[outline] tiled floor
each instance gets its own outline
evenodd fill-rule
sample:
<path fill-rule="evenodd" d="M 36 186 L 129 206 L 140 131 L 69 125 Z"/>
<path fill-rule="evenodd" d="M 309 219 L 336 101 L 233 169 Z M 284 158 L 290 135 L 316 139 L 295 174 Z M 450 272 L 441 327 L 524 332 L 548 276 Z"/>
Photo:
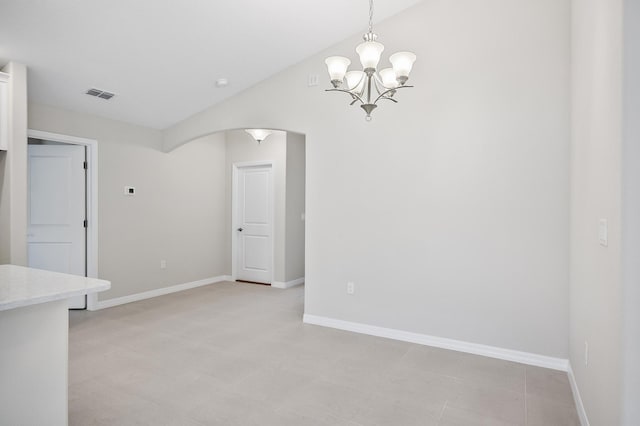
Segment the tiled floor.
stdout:
<path fill-rule="evenodd" d="M 69 405 L 71 425 L 293 425 L 298 426 L 311 425 L 579 425 L 566 374 L 559 372 L 477 356 L 302 324 L 303 287 L 281 290 L 252 284 L 220 283 L 193 290 L 95 312 L 72 311 L 70 321 L 70 372 Z"/>

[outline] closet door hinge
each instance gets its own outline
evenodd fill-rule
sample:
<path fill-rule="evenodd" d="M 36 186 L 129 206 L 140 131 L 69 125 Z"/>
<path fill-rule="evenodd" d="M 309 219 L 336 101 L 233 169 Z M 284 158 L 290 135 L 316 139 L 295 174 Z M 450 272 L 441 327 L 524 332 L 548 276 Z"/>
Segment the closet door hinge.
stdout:
<path fill-rule="evenodd" d="M 83 167 L 86 171 L 88 169 L 88 165 L 87 161 L 84 161 L 83 163 Z"/>
<path fill-rule="evenodd" d="M 85 219 L 83 222 L 84 229 L 85 228 L 89 227 L 88 226 L 88 221 Z"/>

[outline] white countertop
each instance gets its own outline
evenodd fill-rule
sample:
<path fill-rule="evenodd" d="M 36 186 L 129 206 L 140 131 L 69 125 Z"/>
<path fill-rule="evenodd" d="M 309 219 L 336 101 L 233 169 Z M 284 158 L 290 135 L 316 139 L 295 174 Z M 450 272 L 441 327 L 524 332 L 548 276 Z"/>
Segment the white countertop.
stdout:
<path fill-rule="evenodd" d="M 12 265 L 0 265 L 0 311 L 7 310 L 37 304 L 108 290 L 111 286 L 109 281 L 48 271 Z"/>

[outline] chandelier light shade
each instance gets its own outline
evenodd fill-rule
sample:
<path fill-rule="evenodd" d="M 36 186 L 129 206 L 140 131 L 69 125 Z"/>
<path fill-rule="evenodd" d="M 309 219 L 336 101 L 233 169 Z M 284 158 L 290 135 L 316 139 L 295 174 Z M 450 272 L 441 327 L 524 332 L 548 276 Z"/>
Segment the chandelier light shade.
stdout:
<path fill-rule="evenodd" d="M 370 70 L 375 70 L 380 60 L 381 55 L 384 50 L 384 46 L 380 43 L 373 41 L 367 41 L 362 43 L 356 47 L 356 51 L 360 58 L 360 61 L 365 71 Z"/>
<path fill-rule="evenodd" d="M 365 73 L 362 71 L 350 71 L 345 74 L 345 80 L 348 90 L 352 90 L 358 92 L 362 91 L 364 85 L 365 77 Z"/>
<path fill-rule="evenodd" d="M 245 129 L 245 131 L 255 139 L 259 144 L 270 135 L 274 132 L 273 131 L 265 129 Z"/>
<path fill-rule="evenodd" d="M 391 55 L 390 60 L 397 79 L 400 83 L 402 81 L 406 82 L 412 69 L 414 63 L 416 59 L 416 55 L 410 52 L 399 52 Z"/>
<path fill-rule="evenodd" d="M 326 59 L 325 62 L 327 66 L 330 77 L 332 82 L 336 82 L 338 83 L 342 82 L 345 76 L 347 69 L 351 62 L 348 58 L 339 56 L 331 56 Z"/>
<path fill-rule="evenodd" d="M 391 68 L 386 68 L 379 71 L 380 79 L 381 77 L 382 85 L 387 89 L 393 89 L 398 88 L 399 84 L 396 77 L 396 72 Z"/>
<path fill-rule="evenodd" d="M 355 47 L 363 70 L 349 71 L 348 68 L 351 62 L 347 57 L 335 56 L 328 57 L 325 61 L 333 88 L 325 90 L 348 93 L 352 99 L 351 106 L 358 101 L 365 112 L 367 121 L 371 120 L 371 113 L 377 106 L 377 102 L 383 99 L 398 103 L 394 96 L 397 90 L 410 87 L 405 85 L 417 56 L 411 52 L 399 52 L 390 56 L 389 60 L 392 67 L 377 71 L 385 45 L 376 41 L 377 35 L 373 33 L 372 21 L 373 17 L 373 0 L 369 0 L 369 32 L 363 36 L 364 42 Z"/>

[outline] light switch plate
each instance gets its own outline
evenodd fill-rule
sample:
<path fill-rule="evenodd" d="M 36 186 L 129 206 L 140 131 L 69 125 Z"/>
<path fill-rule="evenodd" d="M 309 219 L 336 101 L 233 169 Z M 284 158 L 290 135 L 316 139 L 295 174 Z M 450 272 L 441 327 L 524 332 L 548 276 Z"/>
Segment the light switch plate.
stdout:
<path fill-rule="evenodd" d="M 308 85 L 309 87 L 318 86 L 319 84 L 319 75 L 317 74 L 310 74 L 308 77 Z"/>
<path fill-rule="evenodd" d="M 352 295 L 355 293 L 355 283 L 353 282 L 347 282 L 347 294 Z"/>
<path fill-rule="evenodd" d="M 608 223 L 607 219 L 600 219 L 599 222 L 599 227 L 598 231 L 599 243 L 601 246 L 606 247 L 608 246 Z"/>

